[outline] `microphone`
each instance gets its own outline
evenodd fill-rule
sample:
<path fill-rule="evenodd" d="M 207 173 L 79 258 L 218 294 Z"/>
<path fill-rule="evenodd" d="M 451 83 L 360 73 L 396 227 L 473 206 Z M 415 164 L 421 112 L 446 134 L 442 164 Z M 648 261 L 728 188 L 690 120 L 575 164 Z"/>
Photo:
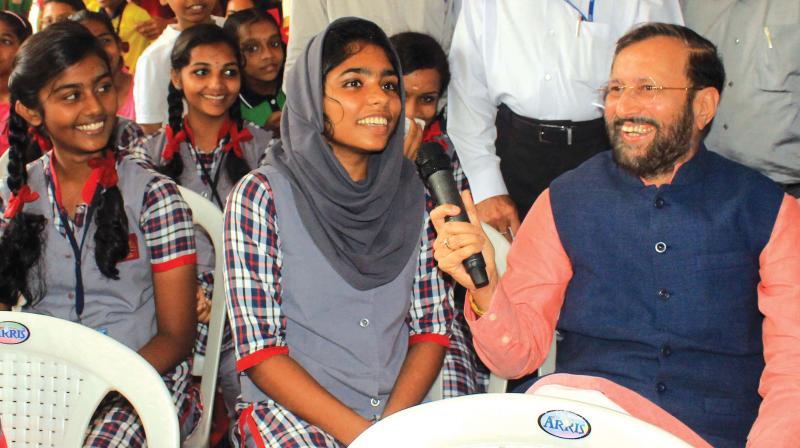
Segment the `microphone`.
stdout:
<path fill-rule="evenodd" d="M 458 206 L 460 210 L 459 215 L 446 217 L 446 221 L 470 222 L 454 179 L 450 157 L 443 151 L 441 146 L 434 141 L 422 144 L 417 154 L 416 163 L 419 174 L 429 191 L 436 205 L 451 204 Z M 463 262 L 464 266 L 475 286 L 479 288 L 485 286 L 489 283 L 485 261 L 480 252 L 467 257 Z"/>

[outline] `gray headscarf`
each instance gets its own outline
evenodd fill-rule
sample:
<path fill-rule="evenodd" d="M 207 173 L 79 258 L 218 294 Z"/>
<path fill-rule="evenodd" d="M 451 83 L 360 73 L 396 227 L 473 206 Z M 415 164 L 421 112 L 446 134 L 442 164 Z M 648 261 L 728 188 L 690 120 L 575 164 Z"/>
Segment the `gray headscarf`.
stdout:
<path fill-rule="evenodd" d="M 324 136 L 322 55 L 324 40 L 329 33 L 352 29 L 355 23 L 368 21 L 349 17 L 336 20 L 324 31 L 313 38 L 288 74 L 286 85 L 286 98 L 281 121 L 281 142 L 271 148 L 266 161 L 289 179 L 299 214 L 314 242 L 337 273 L 356 289 L 367 290 L 390 282 L 401 272 L 419 243 L 425 203 L 424 188 L 411 162 L 403 156 L 403 146 L 402 107 L 397 127 L 384 151 L 369 156 L 367 179 L 357 182 L 353 181 L 333 153 Z M 392 51 L 388 56 L 400 79 L 401 105 L 405 101 L 398 56 Z M 386 35 L 376 26 L 372 38 L 359 40 L 385 42 L 384 48 L 392 48 Z"/>

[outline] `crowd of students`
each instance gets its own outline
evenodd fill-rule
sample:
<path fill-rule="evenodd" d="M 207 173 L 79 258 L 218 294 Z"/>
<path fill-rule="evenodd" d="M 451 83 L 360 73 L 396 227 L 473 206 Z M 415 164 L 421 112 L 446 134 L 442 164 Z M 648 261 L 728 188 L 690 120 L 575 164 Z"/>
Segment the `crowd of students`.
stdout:
<path fill-rule="evenodd" d="M 430 35 L 408 32 L 389 38 L 375 23 L 355 18 L 338 20 L 315 38 L 284 80 L 285 43 L 279 21 L 261 5 L 229 3 L 227 19 L 212 16 L 213 2 L 168 1 L 176 19 L 148 46 L 132 46 L 123 11 L 139 8 L 133 3 L 101 1 L 88 9 L 78 0 L 45 0 L 36 34 L 27 19 L 9 10 L 0 14 L 0 97 L 4 108 L 2 149 L 9 161 L 0 190 L 0 310 L 15 307 L 79 322 L 118 340 L 140 354 L 160 373 L 173 396 L 184 439 L 190 434 L 203 407 L 191 371 L 194 354 L 204 354 L 212 288 L 226 287 L 230 327 L 226 325 L 220 370 L 220 390 L 230 422 L 230 442 L 237 446 L 343 446 L 380 418 L 421 402 L 442 369 L 445 398 L 484 391 L 489 377 L 473 352 L 462 313 L 453 305 L 453 283 L 438 271 L 431 251 L 435 235 L 428 216 L 433 205 L 411 161 L 422 142 L 436 141 L 452 158 L 460 190 L 468 187 L 446 132 L 439 104 L 450 78 L 446 54 Z M 108 395 L 87 429 L 86 446 L 143 446 L 144 432 L 131 406 L 120 395 Z M 192 225 L 191 211 L 179 194 L 178 184 L 199 193 L 225 212 L 225 279 L 214 279 L 214 250 L 207 235 Z"/>

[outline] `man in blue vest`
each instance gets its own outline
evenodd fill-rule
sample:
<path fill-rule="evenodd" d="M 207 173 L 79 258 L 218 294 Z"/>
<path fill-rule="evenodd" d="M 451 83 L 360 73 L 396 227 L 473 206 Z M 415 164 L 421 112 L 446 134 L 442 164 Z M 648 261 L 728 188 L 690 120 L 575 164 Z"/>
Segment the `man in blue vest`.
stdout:
<path fill-rule="evenodd" d="M 685 26 L 648 23 L 629 32 L 618 41 L 605 98 L 605 120 L 613 148 L 558 178 L 537 200 L 523 224 L 508 257 L 508 271 L 499 282 L 493 269 L 493 250 L 476 224 L 444 222 L 444 217 L 458 212 L 454 206 L 442 206 L 431 214 L 438 232 L 435 255 L 440 267 L 469 290 L 466 313 L 479 355 L 496 374 L 515 378 L 536 370 L 547 354 L 554 328 L 559 332 L 556 372 L 603 377 L 638 392 L 682 421 L 713 446 L 800 446 L 798 434 L 800 387 L 800 205 L 765 176 L 707 150 L 702 142 L 714 117 L 725 80 L 724 69 L 714 45 Z M 488 265 L 491 284 L 477 290 L 460 263 L 465 257 L 482 250 Z M 467 196 L 465 205 L 476 223 L 474 206 Z"/>

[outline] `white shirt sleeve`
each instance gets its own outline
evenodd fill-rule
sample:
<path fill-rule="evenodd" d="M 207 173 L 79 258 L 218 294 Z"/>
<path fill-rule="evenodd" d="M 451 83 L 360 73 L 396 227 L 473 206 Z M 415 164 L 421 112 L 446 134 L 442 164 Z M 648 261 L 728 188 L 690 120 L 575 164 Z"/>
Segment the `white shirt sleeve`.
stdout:
<path fill-rule="evenodd" d="M 168 74 L 165 80 L 164 72 L 168 73 L 169 62 L 166 66 L 159 66 L 155 53 L 145 51 L 138 60 L 134 77 L 134 103 L 137 123 L 148 124 L 165 123 L 167 119 L 166 112 L 167 108 Z"/>
<path fill-rule="evenodd" d="M 473 197 L 476 203 L 493 196 L 508 194 L 500 169 L 500 158 L 496 155 L 495 142 L 496 136 L 495 119 L 498 105 L 491 98 L 486 79 L 482 45 L 484 29 L 483 16 L 486 5 L 483 1 L 464 2 L 455 30 L 450 51 L 449 60 L 452 76 L 448 91 L 448 133 L 453 142 L 466 175 L 469 180 Z"/>
<path fill-rule="evenodd" d="M 284 69 L 284 73 L 288 74 L 291 68 L 294 64 L 294 60 L 302 54 L 310 39 L 326 28 L 329 23 L 326 0 L 294 0 L 290 3 L 289 20 L 289 37 L 287 47 L 287 51 Z M 284 76 L 285 81 L 288 76 Z"/>

